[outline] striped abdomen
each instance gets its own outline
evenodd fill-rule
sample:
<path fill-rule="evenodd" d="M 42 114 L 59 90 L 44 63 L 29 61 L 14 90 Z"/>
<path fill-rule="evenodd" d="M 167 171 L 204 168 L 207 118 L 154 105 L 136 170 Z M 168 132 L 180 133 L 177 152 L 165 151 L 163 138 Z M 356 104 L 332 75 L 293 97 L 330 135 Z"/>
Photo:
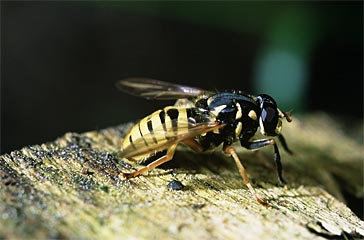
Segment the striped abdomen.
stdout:
<path fill-rule="evenodd" d="M 130 129 L 129 133 L 124 137 L 123 145 L 124 157 L 128 158 L 132 157 L 133 159 L 138 160 L 154 153 L 154 152 L 164 150 L 169 142 L 176 140 L 178 137 L 188 133 L 189 129 L 189 120 L 193 109 L 188 108 L 174 107 L 165 107 L 164 109 L 158 110 L 142 119 Z"/>

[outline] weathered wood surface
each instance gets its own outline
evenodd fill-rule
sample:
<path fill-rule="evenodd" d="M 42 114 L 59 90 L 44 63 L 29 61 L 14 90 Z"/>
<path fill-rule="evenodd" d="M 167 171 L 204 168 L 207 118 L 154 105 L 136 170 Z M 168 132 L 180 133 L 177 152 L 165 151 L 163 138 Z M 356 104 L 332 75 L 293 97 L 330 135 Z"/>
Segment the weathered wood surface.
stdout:
<path fill-rule="evenodd" d="M 297 116 L 292 123 L 284 125 L 283 133 L 296 155 L 291 156 L 281 151 L 286 178 L 289 182 L 288 190 L 278 185 L 274 165 L 262 160 L 262 156 L 271 159 L 272 149 L 268 148 L 256 154 L 242 149 L 239 154 L 259 195 L 269 203 L 270 207 L 266 208 L 255 202 L 244 185 L 233 161 L 218 150 L 211 153 L 196 154 L 180 146 L 174 160 L 144 176 L 126 181 L 119 177 L 120 171 L 128 171 L 139 166 L 117 158 L 117 152 L 127 125 L 82 134 L 68 133 L 53 142 L 28 147 L 0 156 L 0 238 L 13 239 L 73 238 L 82 239 L 310 239 L 339 238 L 346 239 L 364 237 L 364 223 L 343 203 L 342 188 L 358 197 L 363 197 L 363 141 L 360 135 L 349 136 L 338 124 L 325 115 L 318 114 L 307 116 Z M 167 189 L 167 184 L 173 180 L 180 180 L 185 187 L 179 191 Z M 362 133 L 362 125 L 358 126 L 358 132 Z"/>

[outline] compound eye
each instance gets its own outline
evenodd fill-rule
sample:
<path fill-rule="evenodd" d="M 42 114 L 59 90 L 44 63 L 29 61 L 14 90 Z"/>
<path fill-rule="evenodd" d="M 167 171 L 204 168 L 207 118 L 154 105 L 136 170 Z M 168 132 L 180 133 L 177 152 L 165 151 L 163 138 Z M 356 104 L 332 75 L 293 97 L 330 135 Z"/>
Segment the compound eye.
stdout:
<path fill-rule="evenodd" d="M 277 109 L 269 104 L 263 104 L 269 106 L 263 106 L 261 114 L 261 119 L 263 124 L 264 130 L 264 132 L 268 135 L 276 135 L 276 130 L 278 123 L 279 115 Z"/>

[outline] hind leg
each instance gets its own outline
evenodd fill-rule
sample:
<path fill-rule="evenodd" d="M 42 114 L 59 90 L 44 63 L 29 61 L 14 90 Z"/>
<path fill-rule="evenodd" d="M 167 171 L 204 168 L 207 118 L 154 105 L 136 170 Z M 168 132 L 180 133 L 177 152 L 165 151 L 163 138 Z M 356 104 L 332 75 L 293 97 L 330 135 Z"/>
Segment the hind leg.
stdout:
<path fill-rule="evenodd" d="M 144 167 L 136 171 L 129 173 L 122 173 L 122 176 L 127 179 L 136 177 L 145 173 L 146 172 L 151 170 L 164 163 L 169 161 L 173 158 L 174 154 L 177 144 L 173 144 L 168 150 L 167 148 L 167 152 L 165 156 L 163 156 Z"/>

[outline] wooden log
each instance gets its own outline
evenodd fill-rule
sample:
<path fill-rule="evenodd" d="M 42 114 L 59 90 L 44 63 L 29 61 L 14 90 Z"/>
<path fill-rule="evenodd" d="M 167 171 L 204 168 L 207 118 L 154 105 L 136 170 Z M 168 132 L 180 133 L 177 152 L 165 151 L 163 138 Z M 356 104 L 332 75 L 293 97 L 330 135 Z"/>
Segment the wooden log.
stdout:
<path fill-rule="evenodd" d="M 138 178 L 127 180 L 122 179 L 119 174 L 141 166 L 119 158 L 117 154 L 124 134 L 131 125 L 127 124 L 82 134 L 68 133 L 53 142 L 28 147 L 0 156 L 0 238 L 13 239 L 73 238 L 82 239 L 313 239 L 338 238 L 347 239 L 364 237 L 364 222 L 347 207 L 344 201 L 343 190 L 359 198 L 363 198 L 363 142 L 358 133 L 351 135 L 335 121 L 323 113 L 305 116 L 297 116 L 292 123 L 284 125 L 284 133 L 287 141 L 294 152 L 292 156 L 281 151 L 285 177 L 289 182 L 288 188 L 279 186 L 274 166 L 270 161 L 273 150 L 269 147 L 257 153 L 239 148 L 239 154 L 259 195 L 268 202 L 269 207 L 264 207 L 255 201 L 244 184 L 233 161 L 218 149 L 210 153 L 197 154 L 182 146 L 179 147 L 172 161 Z M 359 123 L 358 130 L 363 128 Z"/>

